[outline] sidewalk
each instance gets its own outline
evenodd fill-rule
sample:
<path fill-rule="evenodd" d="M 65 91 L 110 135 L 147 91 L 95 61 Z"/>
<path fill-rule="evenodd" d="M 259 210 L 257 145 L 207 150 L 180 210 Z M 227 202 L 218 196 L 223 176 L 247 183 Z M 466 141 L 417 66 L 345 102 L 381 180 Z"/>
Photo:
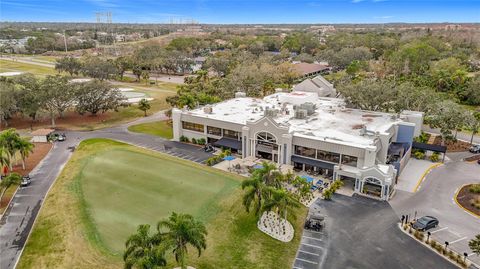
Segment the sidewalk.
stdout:
<path fill-rule="evenodd" d="M 395 188 L 404 191 L 413 193 L 417 191 L 419 185 L 423 179 L 430 170 L 432 168 L 440 163 L 433 163 L 430 161 L 411 158 L 402 172 L 399 177 L 398 182 Z"/>

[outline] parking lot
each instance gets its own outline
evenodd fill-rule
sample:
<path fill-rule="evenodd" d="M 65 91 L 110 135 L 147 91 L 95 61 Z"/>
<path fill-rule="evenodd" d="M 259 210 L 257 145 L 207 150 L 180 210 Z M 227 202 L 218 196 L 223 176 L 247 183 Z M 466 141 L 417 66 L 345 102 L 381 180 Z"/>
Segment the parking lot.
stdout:
<path fill-rule="evenodd" d="M 456 252 L 461 254 L 466 253 L 468 254 L 468 259 L 476 264 L 480 264 L 480 257 L 472 252 L 468 246 L 468 242 L 471 238 L 469 236 L 448 227 L 439 225 L 437 228 L 430 230 L 431 234 L 431 238 L 442 244 L 448 241 L 449 245 L 448 248 Z"/>
<path fill-rule="evenodd" d="M 335 194 L 331 201 L 317 200 L 310 210 L 314 213 L 326 215 L 325 228 L 320 232 L 304 231 L 295 261 L 292 267 L 300 269 L 327 268 L 440 268 L 456 268 L 455 266 L 438 255 L 406 235 L 398 227 L 399 219 L 388 203 L 371 199 L 356 195 L 351 197 Z"/>
<path fill-rule="evenodd" d="M 314 231 L 304 230 L 301 241 L 293 267 L 295 269 L 311 269 L 320 268 L 326 254 L 326 237 L 325 232 L 318 232 Z"/>

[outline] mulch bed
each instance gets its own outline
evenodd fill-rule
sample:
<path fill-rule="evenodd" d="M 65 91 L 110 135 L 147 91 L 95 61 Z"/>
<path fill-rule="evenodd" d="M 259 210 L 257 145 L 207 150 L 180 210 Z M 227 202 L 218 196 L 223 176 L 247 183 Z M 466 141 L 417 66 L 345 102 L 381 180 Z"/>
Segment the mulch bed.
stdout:
<path fill-rule="evenodd" d="M 450 152 L 459 152 L 468 151 L 468 150 L 471 146 L 471 144 L 467 142 L 459 140 L 455 141 L 454 141 L 449 140 L 445 141 L 445 146 L 447 147 L 447 151 Z M 436 136 L 433 144 L 436 145 L 441 145 L 441 136 Z"/>
<path fill-rule="evenodd" d="M 22 169 L 21 159 L 17 164 L 13 166 L 13 171 L 22 175 L 26 175 L 30 173 L 47 154 L 50 150 L 54 144 L 48 143 L 34 143 L 35 147 L 33 153 L 26 159 L 25 170 Z M 5 207 L 9 202 L 12 197 L 9 195 L 5 195 L 0 202 L 0 208 Z"/>
<path fill-rule="evenodd" d="M 474 155 L 470 157 L 463 159 L 468 162 L 472 161 L 476 161 L 480 159 L 480 154 L 476 154 L 478 155 Z"/>
<path fill-rule="evenodd" d="M 474 199 L 478 199 L 480 198 L 480 194 L 470 192 L 469 189 L 470 185 L 466 185 L 460 189 L 456 198 L 458 202 L 459 203 L 465 208 L 469 211 L 472 212 L 477 215 L 480 216 L 480 209 L 473 206 L 471 201 Z"/>

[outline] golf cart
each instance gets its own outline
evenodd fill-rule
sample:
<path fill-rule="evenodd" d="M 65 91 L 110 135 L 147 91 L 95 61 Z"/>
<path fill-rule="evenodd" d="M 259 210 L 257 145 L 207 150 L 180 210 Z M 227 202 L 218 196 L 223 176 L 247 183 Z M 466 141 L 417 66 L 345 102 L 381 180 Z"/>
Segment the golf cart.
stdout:
<path fill-rule="evenodd" d="M 324 215 L 316 214 L 309 214 L 306 220 L 304 227 L 305 229 L 310 230 L 319 231 L 325 227 L 325 217 Z"/>
<path fill-rule="evenodd" d="M 50 135 L 49 140 L 55 142 L 55 141 L 62 142 L 66 140 L 66 136 L 63 132 L 63 134 L 55 133 Z"/>
<path fill-rule="evenodd" d="M 211 152 L 215 151 L 215 150 L 211 144 L 205 144 L 204 149 L 205 152 Z"/>
<path fill-rule="evenodd" d="M 21 187 L 27 187 L 29 184 L 30 186 L 31 180 L 29 175 L 25 175 L 27 176 L 23 176 L 22 179 L 21 183 L 20 184 Z"/>

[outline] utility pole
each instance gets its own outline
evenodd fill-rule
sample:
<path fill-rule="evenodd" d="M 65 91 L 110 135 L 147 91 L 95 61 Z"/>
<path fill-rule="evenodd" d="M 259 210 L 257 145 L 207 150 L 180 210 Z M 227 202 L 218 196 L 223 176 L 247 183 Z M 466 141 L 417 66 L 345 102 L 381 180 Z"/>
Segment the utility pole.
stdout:
<path fill-rule="evenodd" d="M 65 50 L 66 54 L 68 51 L 67 47 L 66 34 L 65 29 L 63 32 L 64 38 L 64 42 Z"/>

